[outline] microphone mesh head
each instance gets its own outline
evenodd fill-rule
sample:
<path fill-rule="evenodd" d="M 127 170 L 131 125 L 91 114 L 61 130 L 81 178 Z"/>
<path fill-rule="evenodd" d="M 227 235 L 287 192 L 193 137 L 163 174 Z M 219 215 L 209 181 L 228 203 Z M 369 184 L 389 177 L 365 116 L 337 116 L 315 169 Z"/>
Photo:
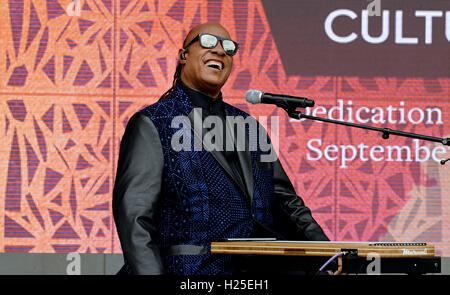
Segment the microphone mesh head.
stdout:
<path fill-rule="evenodd" d="M 257 104 L 261 103 L 261 98 L 263 93 L 261 91 L 253 89 L 254 90 L 248 90 L 246 93 L 246 101 L 253 104 Z"/>

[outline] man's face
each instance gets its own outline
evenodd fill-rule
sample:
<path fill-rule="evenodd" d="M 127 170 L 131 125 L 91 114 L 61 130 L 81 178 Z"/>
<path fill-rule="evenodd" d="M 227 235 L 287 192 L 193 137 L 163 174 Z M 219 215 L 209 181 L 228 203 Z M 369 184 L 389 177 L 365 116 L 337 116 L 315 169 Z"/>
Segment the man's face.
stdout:
<path fill-rule="evenodd" d="M 189 46 L 185 55 L 185 60 L 180 60 L 184 65 L 181 72 L 181 80 L 188 86 L 216 98 L 220 92 L 220 90 L 227 80 L 231 72 L 233 61 L 233 57 L 225 53 L 220 42 L 218 42 L 217 46 L 211 49 L 203 48 L 198 40 Z M 185 45 L 195 38 L 200 33 L 208 33 L 225 38 L 230 39 L 230 35 L 221 25 L 213 23 L 208 23 L 199 26 L 189 33 Z M 184 51 L 180 50 L 180 53 Z"/>

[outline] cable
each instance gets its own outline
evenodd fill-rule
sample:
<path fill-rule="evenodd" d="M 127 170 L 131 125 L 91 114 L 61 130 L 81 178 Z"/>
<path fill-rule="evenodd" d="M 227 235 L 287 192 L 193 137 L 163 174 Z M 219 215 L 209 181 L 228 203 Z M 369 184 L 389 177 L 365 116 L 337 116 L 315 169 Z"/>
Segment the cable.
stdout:
<path fill-rule="evenodd" d="M 344 252 L 339 252 L 334 255 L 323 265 L 322 266 L 319 270 L 319 271 L 323 271 L 324 268 L 332 261 L 337 257 L 338 257 L 344 254 Z"/>

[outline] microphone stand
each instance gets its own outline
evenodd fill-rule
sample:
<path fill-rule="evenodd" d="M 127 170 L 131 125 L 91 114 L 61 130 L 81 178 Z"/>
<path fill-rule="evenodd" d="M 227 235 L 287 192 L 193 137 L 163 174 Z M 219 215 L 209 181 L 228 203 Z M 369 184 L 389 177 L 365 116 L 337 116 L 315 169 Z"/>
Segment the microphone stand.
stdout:
<path fill-rule="evenodd" d="M 300 119 L 304 118 L 314 120 L 353 127 L 374 131 L 382 133 L 382 139 L 388 139 L 392 135 L 400 136 L 440 143 L 444 145 L 450 146 L 450 138 L 441 138 L 418 134 L 394 130 L 387 128 L 381 128 L 358 124 L 335 120 L 331 119 L 312 116 L 304 114 L 296 109 L 297 108 L 292 106 L 287 103 L 277 103 L 277 105 L 285 110 L 290 117 L 296 119 Z M 440 161 L 440 165 L 444 165 L 450 158 Z"/>

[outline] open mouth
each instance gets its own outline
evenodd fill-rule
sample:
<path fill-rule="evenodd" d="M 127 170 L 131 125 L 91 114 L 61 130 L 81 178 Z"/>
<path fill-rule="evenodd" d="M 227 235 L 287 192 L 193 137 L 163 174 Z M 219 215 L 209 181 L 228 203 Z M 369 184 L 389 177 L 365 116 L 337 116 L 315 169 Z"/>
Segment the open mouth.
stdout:
<path fill-rule="evenodd" d="M 215 60 L 209 60 L 204 64 L 208 67 L 218 70 L 222 70 L 224 66 L 222 62 Z"/>

